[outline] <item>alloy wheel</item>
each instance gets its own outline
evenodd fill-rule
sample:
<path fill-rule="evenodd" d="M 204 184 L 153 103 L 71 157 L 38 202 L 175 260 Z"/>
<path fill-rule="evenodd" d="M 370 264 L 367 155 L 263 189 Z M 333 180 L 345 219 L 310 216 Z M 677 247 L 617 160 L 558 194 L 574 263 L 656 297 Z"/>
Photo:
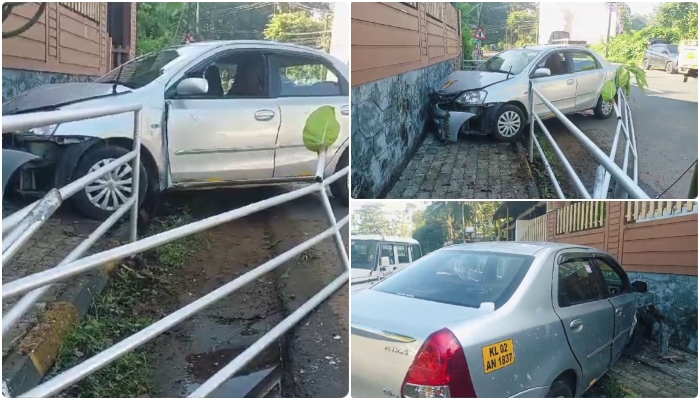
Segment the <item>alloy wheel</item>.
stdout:
<path fill-rule="evenodd" d="M 612 102 L 604 101 L 602 101 L 601 110 L 605 116 L 612 114 L 613 108 Z"/>
<path fill-rule="evenodd" d="M 132 169 L 131 165 L 127 163 L 120 166 L 111 172 L 104 175 L 91 183 L 85 188 L 86 196 L 92 205 L 100 209 L 108 211 L 114 211 L 127 202 L 131 196 L 132 190 Z M 101 160 L 94 164 L 88 172 L 88 174 L 93 172 L 116 160 L 112 158 Z"/>
<path fill-rule="evenodd" d="M 498 132 L 501 136 L 506 137 L 511 137 L 515 135 L 519 130 L 521 125 L 521 119 L 519 115 L 514 111 L 506 111 L 498 118 L 497 125 Z"/>

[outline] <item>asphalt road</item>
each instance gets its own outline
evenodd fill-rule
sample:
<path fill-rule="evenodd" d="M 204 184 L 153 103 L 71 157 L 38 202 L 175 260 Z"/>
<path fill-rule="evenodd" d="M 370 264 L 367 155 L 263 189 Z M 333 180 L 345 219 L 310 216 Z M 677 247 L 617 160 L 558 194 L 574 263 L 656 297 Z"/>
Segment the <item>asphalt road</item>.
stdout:
<path fill-rule="evenodd" d="M 660 198 L 686 198 L 693 170 L 683 173 L 698 157 L 698 80 L 690 79 L 684 84 L 682 75 L 671 75 L 659 70 L 651 70 L 646 73 L 649 87 L 644 93 L 636 86 L 632 87 L 631 104 L 639 156 L 639 175 L 640 185 L 652 198 L 660 195 L 681 176 L 683 177 Z M 563 127 L 559 122 L 550 120 L 546 124 L 565 153 L 586 186 L 591 187 L 596 168 L 598 164 Z M 610 150 L 616 126 L 615 117 L 602 121 L 588 115 L 577 114 L 569 117 L 574 123 L 608 154 Z M 617 164 L 622 165 L 622 153 L 618 151 Z"/>

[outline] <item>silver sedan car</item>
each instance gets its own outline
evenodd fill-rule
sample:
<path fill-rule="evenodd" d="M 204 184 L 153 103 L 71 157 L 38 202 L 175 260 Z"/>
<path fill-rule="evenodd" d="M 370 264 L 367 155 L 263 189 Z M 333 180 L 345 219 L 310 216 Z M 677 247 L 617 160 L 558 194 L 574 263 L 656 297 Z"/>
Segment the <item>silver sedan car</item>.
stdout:
<path fill-rule="evenodd" d="M 612 104 L 602 100 L 601 94 L 604 82 L 614 79 L 616 68 L 595 52 L 584 47 L 572 46 L 546 45 L 507 50 L 492 57 L 472 71 L 455 71 L 438 83 L 431 95 L 433 121 L 441 127 L 441 139 L 457 140 L 458 133 L 487 135 L 491 134 L 499 141 L 516 141 L 521 136 L 528 119 L 530 105 L 528 99 L 530 81 L 537 90 L 564 114 L 593 109 L 596 117 L 603 119 L 609 118 L 613 112 Z M 535 111 L 541 119 L 550 118 L 555 114 L 536 98 Z"/>
<path fill-rule="evenodd" d="M 612 256 L 589 247 L 555 243 L 488 242 L 445 247 L 425 256 L 410 266 L 367 289 L 351 292 L 351 329 L 352 397 L 579 397 L 604 374 L 630 344 L 637 320 L 636 292 L 646 292 L 646 283 L 640 281 L 631 283 L 626 273 Z"/>

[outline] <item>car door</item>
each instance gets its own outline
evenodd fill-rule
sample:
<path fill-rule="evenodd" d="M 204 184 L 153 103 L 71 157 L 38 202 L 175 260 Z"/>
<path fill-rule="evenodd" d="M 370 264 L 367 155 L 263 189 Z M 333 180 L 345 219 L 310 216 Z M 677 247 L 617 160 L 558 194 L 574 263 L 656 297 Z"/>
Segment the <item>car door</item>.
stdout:
<path fill-rule="evenodd" d="M 334 154 L 348 136 L 349 128 L 349 107 L 348 82 L 334 68 L 332 63 L 322 57 L 304 52 L 283 51 L 271 54 L 269 58 L 273 93 L 278 103 L 282 116 L 275 157 L 274 178 L 310 177 L 315 174 L 318 155 L 305 147 L 303 141 L 303 131 L 306 120 L 312 112 L 322 106 L 332 106 L 336 112 L 336 117 L 341 127 L 339 138 L 328 151 L 330 155 Z M 330 157 L 325 161 L 330 162 Z"/>
<path fill-rule="evenodd" d="M 172 183 L 245 181 L 270 179 L 273 175 L 274 163 L 274 148 L 281 120 L 278 103 L 269 94 L 269 85 L 266 77 L 264 56 L 260 51 L 248 49 L 222 51 L 193 67 L 185 74 L 185 78 L 191 77 L 206 78 L 208 83 L 208 93 L 200 95 L 181 95 L 176 93 L 177 82 L 166 92 L 167 106 L 167 145 Z"/>
<path fill-rule="evenodd" d="M 662 45 L 653 45 L 651 49 L 651 66 L 656 67 L 660 66 L 662 64 L 661 55 L 661 49 Z"/>
<path fill-rule="evenodd" d="M 619 264 L 610 256 L 603 254 L 595 254 L 595 260 L 603 278 L 604 288 L 608 300 L 612 305 L 614 309 L 615 322 L 611 362 L 615 362 L 621 355 L 630 338 L 636 322 L 635 314 L 636 316 L 637 304 L 636 297 L 630 283 L 628 276 Z"/>
<path fill-rule="evenodd" d="M 564 113 L 568 113 L 574 111 L 575 107 L 576 85 L 576 80 L 572 73 L 568 55 L 566 51 L 554 51 L 545 55 L 537 64 L 535 70 L 539 68 L 549 68 L 552 75 L 545 77 L 531 78 L 533 86 L 560 111 Z M 535 100 L 535 111 L 541 118 L 554 116 L 553 112 L 536 97 Z"/>
<path fill-rule="evenodd" d="M 606 372 L 611 362 L 611 347 L 614 329 L 614 310 L 612 305 L 605 297 L 592 255 L 586 252 L 580 252 L 564 251 L 557 256 L 557 264 L 555 269 L 553 297 L 554 308 L 562 323 L 571 349 L 581 367 L 582 381 L 584 389 L 591 385 Z"/>
<path fill-rule="evenodd" d="M 396 253 L 395 244 L 387 242 L 382 242 L 379 249 L 380 253 L 378 260 L 379 261 L 378 270 L 378 276 L 382 279 L 388 276 L 397 271 L 398 267 L 398 262 Z M 387 258 L 389 259 L 389 265 L 382 265 L 382 259 Z"/>
<path fill-rule="evenodd" d="M 577 50 L 569 52 L 573 66 L 573 74 L 576 80 L 576 86 L 575 109 L 578 111 L 593 108 L 597 102 L 605 80 L 605 74 L 602 67 L 591 53 L 584 50 Z"/>

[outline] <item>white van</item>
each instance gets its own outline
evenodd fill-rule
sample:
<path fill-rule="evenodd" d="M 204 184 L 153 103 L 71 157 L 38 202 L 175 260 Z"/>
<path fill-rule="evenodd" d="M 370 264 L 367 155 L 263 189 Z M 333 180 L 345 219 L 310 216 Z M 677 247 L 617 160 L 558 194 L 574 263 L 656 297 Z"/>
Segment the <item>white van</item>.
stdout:
<path fill-rule="evenodd" d="M 366 234 L 351 235 L 351 285 L 356 285 L 370 283 L 380 280 L 391 274 L 404 268 L 421 257 L 422 253 L 419 243 L 416 239 Z"/>

